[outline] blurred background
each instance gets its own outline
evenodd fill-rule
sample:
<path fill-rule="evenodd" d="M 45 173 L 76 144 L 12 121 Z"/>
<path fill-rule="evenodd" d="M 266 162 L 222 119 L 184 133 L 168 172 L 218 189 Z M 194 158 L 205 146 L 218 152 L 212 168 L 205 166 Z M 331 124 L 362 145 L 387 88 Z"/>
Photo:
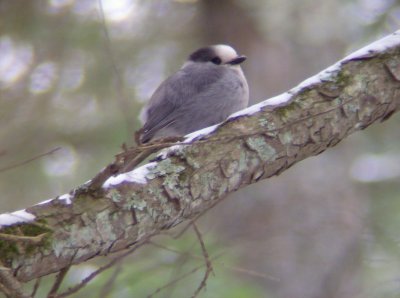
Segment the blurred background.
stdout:
<path fill-rule="evenodd" d="M 400 0 L 328 0 L 322 1 L 292 0 L 175 0 L 84 0 L 10 1 L 0 0 L 0 189 L 2 194 L 0 212 L 7 212 L 26 207 L 67 192 L 90 179 L 118 153 L 122 143 L 133 144 L 133 134 L 140 126 L 138 115 L 142 106 L 161 81 L 178 69 L 191 51 L 203 45 L 227 42 L 249 58 L 242 66 L 249 82 L 251 104 L 286 91 L 298 83 L 332 64 L 354 50 L 394 31 L 400 26 Z M 400 115 L 394 115 L 390 120 L 357 133 L 321 155 L 301 162 L 281 175 L 237 191 L 198 221 L 210 257 L 218 257 L 213 261 L 215 275 L 210 275 L 206 288 L 198 297 L 275 297 L 279 298 L 356 297 L 400 297 Z M 100 276 L 73 297 L 145 297 L 168 283 L 172 283 L 153 297 L 192 297 L 204 274 L 200 245 L 192 229 L 188 231 L 176 241 L 162 235 L 153 240 L 164 247 L 149 246 Z M 73 285 L 107 260 L 98 259 L 72 268 L 63 287 Z M 39 297 L 44 297 L 53 277 L 47 277 L 42 284 Z M 199 269 L 181 280 L 180 276 L 198 267 Z M 34 157 L 59 148 L 39 159 Z"/>

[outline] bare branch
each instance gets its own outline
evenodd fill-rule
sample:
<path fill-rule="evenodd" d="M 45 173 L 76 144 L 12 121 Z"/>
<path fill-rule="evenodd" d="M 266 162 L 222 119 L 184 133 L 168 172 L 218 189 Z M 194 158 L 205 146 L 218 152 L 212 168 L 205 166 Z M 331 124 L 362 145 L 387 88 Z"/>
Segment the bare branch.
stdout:
<path fill-rule="evenodd" d="M 17 298 L 27 298 L 31 297 L 27 294 L 23 292 L 21 283 L 15 278 L 13 277 L 12 272 L 11 270 L 5 267 L 3 267 L 3 265 L 0 261 L 0 288 L 4 293 L 10 297 Z"/>
<path fill-rule="evenodd" d="M 98 297 L 103 298 L 109 297 L 110 292 L 112 291 L 113 285 L 117 277 L 121 272 L 122 271 L 122 267 L 121 263 L 118 263 L 115 268 L 114 272 L 111 276 L 103 286 Z"/>
<path fill-rule="evenodd" d="M 210 259 L 200 232 L 195 223 L 196 222 L 192 222 L 192 225 L 196 235 L 200 243 L 205 263 L 206 269 L 205 274 L 199 286 L 196 290 L 192 296 L 192 298 L 198 297 L 197 296 L 201 290 L 206 287 L 206 282 L 211 271 L 212 272 L 213 272 L 213 268 Z"/>
<path fill-rule="evenodd" d="M 36 294 L 41 282 L 41 278 L 37 278 L 34 285 L 32 290 L 31 297 L 34 297 Z"/>
<path fill-rule="evenodd" d="M 55 297 L 56 298 L 66 297 L 71 295 L 75 293 L 85 286 L 93 279 L 101 273 L 106 270 L 110 268 L 119 262 L 124 258 L 129 255 L 140 247 L 146 244 L 147 244 L 147 240 L 146 240 L 138 244 L 127 251 L 112 259 L 112 261 L 101 267 L 82 280 L 81 283 L 80 283 Z"/>
<path fill-rule="evenodd" d="M 70 268 L 70 266 L 63 268 L 56 276 L 54 283 L 47 297 L 49 298 L 53 298 L 57 297 L 57 292 L 60 287 L 62 282 L 64 279 Z"/>
<path fill-rule="evenodd" d="M 175 279 L 161 287 L 156 289 L 156 290 L 147 296 L 147 298 L 150 298 L 159 293 L 165 289 L 173 285 L 191 275 L 195 273 L 199 270 L 204 267 L 204 264 L 194 268 L 188 272 L 185 273 L 181 275 Z M 212 257 L 211 260 L 214 260 L 220 257 L 220 255 L 219 255 Z"/>
<path fill-rule="evenodd" d="M 4 172 L 18 167 L 23 166 L 38 159 L 39 159 L 48 155 L 50 155 L 61 149 L 61 147 L 57 147 L 47 152 L 40 154 L 39 154 L 21 162 L 19 162 L 0 168 L 0 172 Z"/>

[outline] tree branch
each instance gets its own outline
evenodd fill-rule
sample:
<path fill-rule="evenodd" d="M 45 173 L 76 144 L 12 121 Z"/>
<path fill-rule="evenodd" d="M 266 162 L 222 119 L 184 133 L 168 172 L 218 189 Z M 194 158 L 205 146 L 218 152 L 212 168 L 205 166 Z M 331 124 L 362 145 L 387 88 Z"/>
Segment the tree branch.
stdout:
<path fill-rule="evenodd" d="M 0 240 L 0 259 L 11 271 L 18 280 L 24 282 L 53 272 L 57 272 L 70 265 L 83 262 L 98 255 L 105 255 L 138 245 L 153 235 L 188 220 L 207 210 L 230 193 L 242 187 L 281 173 L 294 164 L 308 157 L 318 154 L 335 145 L 352 133 L 384 120 L 397 111 L 400 104 L 400 36 L 398 32 L 353 54 L 288 92 L 235 114 L 221 125 L 203 130 L 188 137 L 182 143 L 163 150 L 156 160 L 130 172 L 111 177 L 101 186 L 91 189 L 87 183 L 65 195 L 18 212 L 19 217 L 13 218 L 13 213 L 0 215 L 0 233 L 14 235 L 21 230 L 23 236 L 35 236 L 48 233 L 40 243 L 10 240 L 3 236 Z M 129 157 L 123 163 L 129 165 Z"/>

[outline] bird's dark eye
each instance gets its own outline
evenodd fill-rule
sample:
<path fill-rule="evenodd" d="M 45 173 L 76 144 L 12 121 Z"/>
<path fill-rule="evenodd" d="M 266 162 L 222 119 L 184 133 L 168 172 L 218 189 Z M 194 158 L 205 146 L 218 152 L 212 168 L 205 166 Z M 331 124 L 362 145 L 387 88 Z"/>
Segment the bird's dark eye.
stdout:
<path fill-rule="evenodd" d="M 220 65 L 222 61 L 221 60 L 219 57 L 216 57 L 212 59 L 211 62 L 217 65 Z"/>

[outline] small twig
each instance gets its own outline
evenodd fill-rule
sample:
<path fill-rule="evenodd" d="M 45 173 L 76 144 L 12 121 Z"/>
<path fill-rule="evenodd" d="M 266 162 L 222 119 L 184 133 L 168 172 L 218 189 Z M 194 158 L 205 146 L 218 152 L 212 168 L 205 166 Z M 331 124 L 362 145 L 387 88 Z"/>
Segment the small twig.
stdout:
<path fill-rule="evenodd" d="M 4 293 L 7 298 L 12 298 L 11 294 L 7 288 L 3 285 L 0 283 L 0 292 Z"/>
<path fill-rule="evenodd" d="M 31 292 L 31 297 L 34 297 L 35 296 L 40 285 L 41 279 L 41 277 L 40 277 L 38 278 L 37 278 L 33 287 L 32 294 Z"/>
<path fill-rule="evenodd" d="M 212 271 L 213 271 L 212 265 L 209 258 L 209 255 L 206 248 L 200 231 L 197 226 L 195 222 L 192 222 L 192 226 L 200 243 L 203 256 L 205 260 L 207 268 L 211 269 L 209 270 Z"/>
<path fill-rule="evenodd" d="M 122 77 L 121 72 L 118 67 L 116 57 L 111 46 L 112 44 L 110 34 L 108 29 L 107 22 L 106 18 L 104 14 L 103 4 L 101 0 L 98 0 L 99 12 L 99 17 L 102 27 L 104 34 L 105 39 L 104 44 L 105 55 L 107 56 L 107 61 L 111 67 L 113 73 L 113 77 L 115 77 L 115 87 L 117 95 L 117 101 L 119 105 L 120 111 L 124 116 L 125 121 L 127 128 L 133 127 L 132 117 L 130 113 L 128 97 L 126 94 L 124 82 Z"/>
<path fill-rule="evenodd" d="M 191 247 L 184 252 L 178 256 L 174 265 L 173 268 L 169 274 L 169 278 L 167 282 L 169 282 L 176 278 L 176 276 L 178 276 L 182 274 L 184 265 L 186 264 L 190 257 L 189 255 L 189 251 L 191 251 Z M 173 294 L 176 288 L 177 284 L 174 284 L 174 285 L 166 289 L 163 296 L 165 298 L 170 298 L 175 296 Z"/>
<path fill-rule="evenodd" d="M 267 274 L 261 273 L 256 271 L 243 268 L 234 266 L 229 266 L 222 263 L 219 263 L 219 264 L 227 269 L 238 272 L 239 273 L 245 274 L 256 277 L 262 278 L 266 280 L 278 282 L 280 281 L 280 279 L 276 277 Z"/>
<path fill-rule="evenodd" d="M 90 274 L 90 275 L 85 278 L 78 284 L 70 288 L 64 292 L 55 297 L 57 298 L 66 297 L 78 291 L 88 284 L 88 283 L 98 275 L 104 271 L 110 268 L 117 263 L 140 247 L 148 243 L 148 240 L 154 235 L 152 234 L 151 234 L 142 242 L 138 244 L 134 244 L 136 245 L 124 253 L 118 256 L 113 259 L 108 263 Z"/>
<path fill-rule="evenodd" d="M 200 232 L 195 222 L 192 222 L 192 226 L 200 243 L 206 267 L 206 270 L 203 278 L 200 284 L 192 296 L 192 298 L 195 298 L 199 294 L 202 289 L 206 287 L 206 283 L 209 276 L 210 272 L 214 272 L 213 269 L 210 259 Z"/>
<path fill-rule="evenodd" d="M 252 270 L 247 269 L 235 266 L 233 266 L 227 265 L 221 262 L 214 262 L 214 266 L 216 264 L 222 266 L 227 269 L 230 270 L 240 273 L 246 274 L 252 276 L 259 277 L 268 280 L 276 281 L 280 281 L 280 279 L 269 275 Z M 202 256 L 196 255 L 189 253 L 185 253 L 175 249 L 151 241 L 148 243 L 156 247 L 178 254 L 186 254 L 191 257 L 197 259 L 204 259 L 204 257 Z"/>
<path fill-rule="evenodd" d="M 3 292 L 4 293 L 10 297 L 17 298 L 29 298 L 30 296 L 22 291 L 22 286 L 18 280 L 12 275 L 11 270 L 0 270 L 0 283 L 1 287 L 0 288 Z M 2 263 L 0 261 L 0 267 L 7 268 L 2 265 Z"/>
<path fill-rule="evenodd" d="M 135 158 L 131 160 L 125 165 L 121 168 L 120 173 L 122 173 L 127 172 L 132 170 L 137 166 L 149 156 L 157 151 L 161 148 L 165 148 L 165 146 L 161 146 L 163 147 L 157 148 L 158 147 L 146 149 L 138 153 L 136 157 L 135 155 Z"/>
<path fill-rule="evenodd" d="M 259 277 L 263 278 L 267 280 L 277 281 L 281 281 L 278 278 L 262 273 L 252 270 L 247 269 L 240 267 L 227 265 L 221 262 L 214 262 L 214 264 L 216 264 L 220 265 L 229 270 L 231 270 L 240 273 L 247 274 L 252 276 Z M 192 258 L 197 259 L 204 259 L 204 257 L 202 256 L 197 255 L 189 253 L 188 254 L 172 248 L 151 241 L 148 243 L 156 247 L 172 252 L 176 254 L 186 254 Z"/>
<path fill-rule="evenodd" d="M 40 234 L 35 236 L 19 236 L 10 234 L 0 233 L 0 239 L 8 241 L 17 242 L 23 242 L 33 244 L 37 244 L 41 242 L 47 234 L 47 233 Z"/>
<path fill-rule="evenodd" d="M 189 253 L 184 252 L 168 247 L 161 244 L 156 243 L 152 241 L 149 241 L 149 245 L 150 244 L 156 247 L 163 249 L 167 251 L 173 252 L 173 253 L 181 255 L 182 254 L 186 254 L 191 257 L 197 259 L 204 259 L 204 257 L 202 256 L 196 255 Z"/>
<path fill-rule="evenodd" d="M 0 267 L 0 271 L 10 271 L 11 269 L 7 267 L 1 266 Z"/>
<path fill-rule="evenodd" d="M 194 268 L 190 271 L 187 272 L 183 274 L 182 275 L 161 287 L 157 289 L 146 297 L 149 298 L 150 298 L 157 294 L 163 290 L 178 282 L 196 272 L 203 267 L 204 267 L 204 264 Z M 210 259 L 213 260 L 214 260 L 220 257 L 221 254 L 217 255 Z"/>
<path fill-rule="evenodd" d="M 61 284 L 70 268 L 70 266 L 67 266 L 59 271 L 56 277 L 53 285 L 47 296 L 48 298 L 52 298 L 57 297 L 57 292 L 61 285 Z"/>
<path fill-rule="evenodd" d="M 103 286 L 100 292 L 99 297 L 100 298 L 107 298 L 110 293 L 113 287 L 115 281 L 117 277 L 122 270 L 121 262 L 120 264 L 119 262 L 115 269 L 113 274 L 111 276 Z"/>
<path fill-rule="evenodd" d="M 37 155 L 26 160 L 18 163 L 12 164 L 8 166 L 1 168 L 0 167 L 0 172 L 8 171 L 9 170 L 25 165 L 29 163 L 45 156 L 50 155 L 57 151 L 61 149 L 61 147 L 57 147 L 47 152 Z"/>

